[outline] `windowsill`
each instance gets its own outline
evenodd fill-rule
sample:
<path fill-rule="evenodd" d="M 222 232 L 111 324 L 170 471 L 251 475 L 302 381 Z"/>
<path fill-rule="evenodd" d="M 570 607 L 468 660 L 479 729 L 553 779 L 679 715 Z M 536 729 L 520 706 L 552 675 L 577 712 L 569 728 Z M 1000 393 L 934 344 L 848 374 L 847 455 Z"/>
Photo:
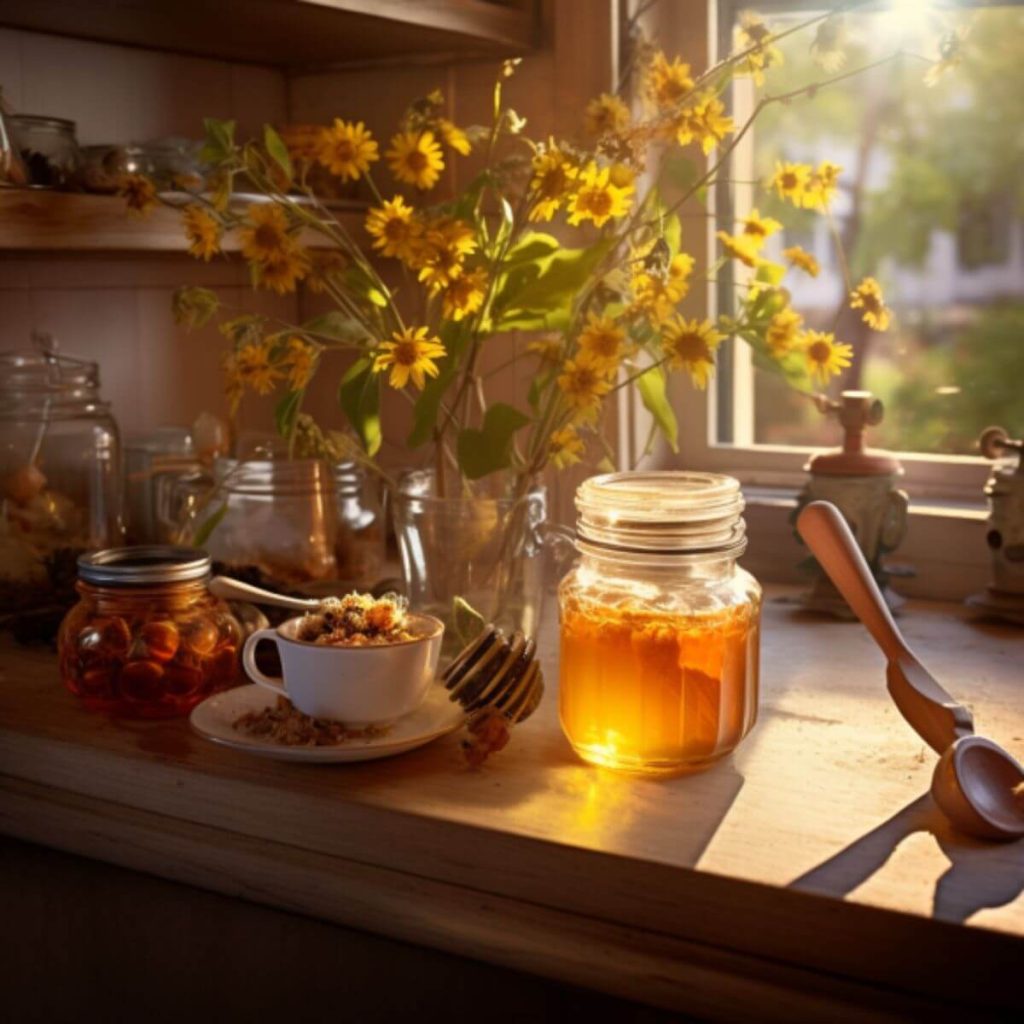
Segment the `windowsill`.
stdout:
<path fill-rule="evenodd" d="M 893 568 L 914 570 L 913 576 L 894 576 L 892 589 L 907 596 L 959 601 L 987 586 L 990 563 L 989 552 L 984 539 L 987 510 L 982 501 L 911 499 L 907 534 L 901 546 L 885 559 Z M 807 558 L 807 552 L 796 536 L 791 520 L 797 501 L 797 487 L 744 486 L 749 545 L 742 564 L 762 580 L 777 582 L 807 582 L 807 577 L 797 566 Z"/>

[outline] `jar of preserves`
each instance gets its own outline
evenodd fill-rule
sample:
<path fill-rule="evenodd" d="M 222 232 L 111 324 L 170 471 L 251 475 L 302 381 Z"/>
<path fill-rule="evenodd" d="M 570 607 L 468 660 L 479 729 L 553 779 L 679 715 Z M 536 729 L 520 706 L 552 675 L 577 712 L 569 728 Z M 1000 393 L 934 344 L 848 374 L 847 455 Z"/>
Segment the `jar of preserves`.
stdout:
<path fill-rule="evenodd" d="M 38 335 L 37 350 L 0 352 L 0 611 L 10 614 L 17 633 L 26 622 L 42 637 L 51 641 L 63 614 L 74 603 L 76 558 L 83 552 L 121 544 L 121 457 L 118 427 L 101 393 L 97 364 L 56 353 L 51 337 Z"/>
<path fill-rule="evenodd" d="M 129 717 L 164 718 L 184 715 L 213 691 L 237 679 L 241 628 L 225 603 L 207 591 L 211 562 L 207 553 L 184 547 L 153 545 L 110 549 L 82 556 L 78 562 L 78 603 L 65 617 L 58 635 L 58 656 L 63 683 L 91 709 Z"/>
<path fill-rule="evenodd" d="M 613 768 L 648 774 L 676 773 L 702 767 L 731 752 L 753 726 L 757 711 L 761 587 L 737 562 L 745 549 L 744 504 L 738 481 L 722 475 L 681 472 L 637 472 L 602 475 L 585 480 L 576 493 L 578 562 L 560 584 L 560 718 L 566 737 L 583 760 Z"/>

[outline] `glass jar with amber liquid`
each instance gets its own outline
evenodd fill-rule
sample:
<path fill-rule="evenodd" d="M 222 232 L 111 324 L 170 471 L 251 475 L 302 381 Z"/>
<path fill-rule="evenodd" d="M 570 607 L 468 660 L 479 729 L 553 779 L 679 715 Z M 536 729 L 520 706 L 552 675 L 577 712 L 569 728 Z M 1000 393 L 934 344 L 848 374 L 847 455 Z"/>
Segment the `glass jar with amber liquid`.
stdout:
<path fill-rule="evenodd" d="M 737 481 L 722 475 L 680 472 L 635 472 L 601 475 L 587 480 L 577 489 L 577 548 L 581 557 L 560 585 L 560 714 L 563 731 L 578 754 L 587 762 L 645 774 L 669 774 L 698 769 L 730 753 L 754 724 L 757 715 L 761 589 L 755 579 L 736 564 L 746 547 L 742 495 Z"/>
<path fill-rule="evenodd" d="M 230 684 L 237 676 L 241 628 L 226 604 L 207 590 L 211 562 L 205 552 L 183 547 L 157 545 L 109 549 L 79 557 L 77 589 L 80 599 L 63 620 L 58 636 L 58 655 L 62 680 L 87 708 L 126 717 L 163 718 L 185 715 L 214 690 Z"/>

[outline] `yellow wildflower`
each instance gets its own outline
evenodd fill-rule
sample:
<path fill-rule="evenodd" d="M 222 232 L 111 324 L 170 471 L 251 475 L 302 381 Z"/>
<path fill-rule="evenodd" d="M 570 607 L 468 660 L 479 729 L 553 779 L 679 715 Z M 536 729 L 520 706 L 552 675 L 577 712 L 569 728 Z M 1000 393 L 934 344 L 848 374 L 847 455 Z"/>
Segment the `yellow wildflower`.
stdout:
<path fill-rule="evenodd" d="M 416 249 L 416 244 L 422 233 L 422 226 L 413 208 L 405 203 L 401 196 L 395 196 L 392 200 L 384 202 L 383 206 L 371 208 L 368 213 L 366 223 L 366 230 L 374 239 L 372 246 L 385 256 L 397 258 L 407 263 L 412 263 Z"/>
<path fill-rule="evenodd" d="M 943 34 L 939 42 L 939 59 L 928 68 L 923 79 L 926 86 L 934 87 L 945 73 L 957 67 L 962 62 L 964 45 L 967 35 L 968 29 L 967 25 L 961 25 Z"/>
<path fill-rule="evenodd" d="M 424 389 L 426 376 L 437 377 L 439 370 L 434 360 L 445 357 L 446 351 L 439 338 L 429 335 L 429 328 L 424 326 L 393 332 L 392 340 L 380 342 L 380 351 L 374 361 L 374 369 L 377 373 L 390 368 L 389 385 L 398 389 L 405 387 L 411 379 L 418 389 Z"/>
<path fill-rule="evenodd" d="M 242 346 L 234 355 L 233 366 L 229 371 L 229 377 L 233 371 L 239 382 L 247 386 L 260 395 L 266 395 L 272 392 L 283 375 L 272 363 L 270 357 L 270 345 L 266 341 Z"/>
<path fill-rule="evenodd" d="M 634 188 L 632 185 L 622 187 L 611 184 L 609 168 L 599 169 L 596 164 L 592 163 L 581 172 L 577 190 L 570 200 L 568 222 L 575 226 L 586 220 L 592 220 L 596 227 L 602 227 L 610 218 L 619 218 L 628 213 Z"/>
<path fill-rule="evenodd" d="M 444 142 L 451 148 L 461 155 L 468 155 L 471 151 L 471 145 L 468 137 L 464 131 L 448 119 L 440 119 L 437 123 L 438 130 Z"/>
<path fill-rule="evenodd" d="M 789 200 L 795 205 L 801 205 L 805 191 L 810 180 L 812 169 L 809 165 L 805 164 L 777 161 L 775 173 L 768 183 L 768 187 L 774 187 L 780 198 Z"/>
<path fill-rule="evenodd" d="M 528 216 L 529 221 L 549 221 L 572 190 L 578 174 L 578 169 L 567 156 L 551 143 L 544 151 L 533 157 L 532 164 L 532 176 L 530 184 L 530 192 L 534 200 Z"/>
<path fill-rule="evenodd" d="M 551 436 L 549 442 L 549 453 L 551 460 L 555 467 L 561 469 L 580 462 L 584 451 L 584 442 L 579 436 L 575 428 L 569 426 L 554 432 Z"/>
<path fill-rule="evenodd" d="M 300 249 L 294 244 L 265 260 L 253 263 L 252 267 L 256 283 L 283 295 L 295 291 L 298 281 L 305 277 L 310 268 L 309 257 Z"/>
<path fill-rule="evenodd" d="M 705 389 L 714 367 L 714 352 L 725 336 L 717 331 L 710 320 L 686 320 L 676 315 L 663 329 L 661 345 L 670 367 L 688 372 L 694 385 L 701 390 Z"/>
<path fill-rule="evenodd" d="M 422 190 L 428 190 L 436 184 L 445 166 L 442 151 L 432 131 L 418 132 L 409 131 L 401 132 L 392 137 L 391 146 L 386 155 L 393 174 L 397 180 L 414 186 Z"/>
<path fill-rule="evenodd" d="M 607 93 L 603 93 L 591 100 L 585 109 L 585 129 L 588 135 L 597 138 L 607 135 L 620 135 L 630 126 L 630 112 L 628 106 L 617 96 Z"/>
<path fill-rule="evenodd" d="M 851 293 L 850 298 L 850 308 L 863 310 L 862 317 L 863 321 L 877 331 L 886 331 L 890 325 L 892 316 L 891 311 L 885 304 L 881 288 L 878 282 L 872 277 L 865 277 Z"/>
<path fill-rule="evenodd" d="M 626 352 L 626 333 L 609 317 L 596 315 L 589 312 L 587 324 L 579 335 L 578 344 L 580 353 L 599 366 L 611 378 L 613 379 Z"/>
<path fill-rule="evenodd" d="M 246 226 L 241 229 L 239 236 L 242 254 L 247 260 L 260 262 L 279 257 L 293 246 L 293 241 L 288 232 L 288 222 L 283 209 L 274 203 L 250 203 L 246 216 Z"/>
<path fill-rule="evenodd" d="M 152 180 L 143 175 L 135 174 L 130 174 L 121 179 L 119 192 L 125 198 L 128 211 L 136 216 L 147 216 L 155 204 L 156 200 L 156 188 Z"/>
<path fill-rule="evenodd" d="M 766 344 L 773 357 L 780 358 L 789 352 L 794 346 L 797 341 L 799 330 L 803 322 L 803 317 L 790 307 L 786 307 L 773 315 L 766 332 Z"/>
<path fill-rule="evenodd" d="M 750 51 L 737 63 L 735 73 L 739 76 L 750 75 L 757 86 L 764 85 L 764 71 L 773 66 L 781 65 L 784 61 L 783 55 L 779 48 L 771 43 L 772 32 L 760 17 L 752 12 L 744 12 L 735 31 L 736 48 L 740 51 Z"/>
<path fill-rule="evenodd" d="M 840 374 L 852 362 L 852 346 L 846 343 L 836 342 L 833 334 L 819 331 L 807 331 L 798 338 L 797 344 L 803 350 L 807 363 L 808 371 L 813 379 L 823 385 L 827 384 L 831 376 Z"/>
<path fill-rule="evenodd" d="M 723 248 L 730 257 L 736 259 L 750 267 L 754 267 L 761 261 L 757 251 L 761 244 L 746 236 L 735 236 L 721 230 L 715 233 Z"/>
<path fill-rule="evenodd" d="M 310 292 L 317 294 L 322 294 L 326 292 L 328 283 L 334 282 L 340 274 L 346 270 L 349 264 L 347 257 L 340 250 L 313 250 L 310 254 L 310 268 L 306 282 Z"/>
<path fill-rule="evenodd" d="M 648 98 L 659 109 L 663 111 L 672 109 L 693 87 L 694 82 L 690 74 L 690 65 L 682 62 L 677 57 L 670 62 L 662 51 L 658 51 L 648 67 L 645 76 L 645 92 Z"/>
<path fill-rule="evenodd" d="M 843 15 L 837 12 L 831 15 L 820 24 L 810 47 L 815 62 L 826 72 L 833 73 L 842 68 L 846 61 L 846 54 L 844 48 L 846 41 L 845 21 Z"/>
<path fill-rule="evenodd" d="M 767 238 L 782 228 L 781 222 L 769 217 L 762 217 L 755 207 L 748 216 L 742 220 L 743 229 L 742 234 L 743 238 L 751 243 L 755 250 L 760 250 Z"/>
<path fill-rule="evenodd" d="M 417 256 L 419 267 L 419 280 L 425 284 L 432 293 L 448 287 L 455 280 L 462 275 L 465 258 L 477 248 L 472 226 L 463 220 L 451 217 L 443 217 L 428 226 L 423 236 L 422 243 Z"/>
<path fill-rule="evenodd" d="M 798 246 L 783 249 L 783 256 L 789 264 L 802 270 L 812 277 L 817 277 L 820 272 L 820 265 L 814 256 Z"/>
<path fill-rule="evenodd" d="M 681 112 L 674 125 L 677 143 L 684 146 L 694 142 L 699 142 L 705 155 L 709 154 L 714 147 L 734 130 L 733 118 L 724 115 L 725 106 L 712 92 L 705 92 L 698 97 L 693 104 Z"/>
<path fill-rule="evenodd" d="M 526 351 L 531 354 L 537 355 L 542 363 L 551 364 L 560 364 L 562 358 L 563 340 L 559 335 L 552 335 L 533 340 L 527 344 Z"/>
<path fill-rule="evenodd" d="M 582 353 L 563 363 L 562 372 L 557 379 L 557 385 L 576 420 L 584 420 L 594 418 L 599 408 L 601 399 L 611 389 L 611 383 L 607 378 L 602 367 L 590 357 Z"/>
<path fill-rule="evenodd" d="M 279 134 L 287 149 L 290 157 L 293 161 L 311 164 L 318 159 L 323 139 L 328 130 L 321 125 L 303 124 L 289 124 L 279 127 Z"/>
<path fill-rule="evenodd" d="M 487 283 L 486 272 L 480 267 L 458 277 L 449 284 L 442 297 L 442 312 L 444 317 L 457 322 L 480 309 L 486 295 Z"/>
<path fill-rule="evenodd" d="M 675 307 L 685 296 L 689 289 L 689 278 L 695 265 L 693 257 L 685 253 L 679 253 L 673 258 L 664 272 L 646 268 L 633 273 L 632 286 L 636 308 L 645 315 L 652 324 L 656 326 L 668 318 L 674 311 Z"/>
<path fill-rule="evenodd" d="M 823 161 L 810 174 L 801 199 L 801 205 L 810 209 L 824 210 L 830 203 L 838 186 L 838 177 L 842 170 L 840 166 L 828 161 Z"/>
<path fill-rule="evenodd" d="M 220 250 L 221 226 L 218 220 L 203 207 L 193 204 L 186 207 L 182 215 L 184 231 L 190 243 L 189 252 L 194 257 L 208 261 Z"/>
<path fill-rule="evenodd" d="M 288 379 L 290 387 L 294 390 L 303 389 L 309 382 L 315 369 L 317 352 L 314 347 L 299 337 L 293 337 L 288 340 L 286 351 L 282 361 L 288 368 Z"/>
<path fill-rule="evenodd" d="M 317 156 L 320 163 L 343 181 L 356 180 L 368 172 L 370 163 L 379 160 L 378 144 L 362 122 L 353 123 L 335 119 L 332 127 L 324 130 L 320 138 Z"/>

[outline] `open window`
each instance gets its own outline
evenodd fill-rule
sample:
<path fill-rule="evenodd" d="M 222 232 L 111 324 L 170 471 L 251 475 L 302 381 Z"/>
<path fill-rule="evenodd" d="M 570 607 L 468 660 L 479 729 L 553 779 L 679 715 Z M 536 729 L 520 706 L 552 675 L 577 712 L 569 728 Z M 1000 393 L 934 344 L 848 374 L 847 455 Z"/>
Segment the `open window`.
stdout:
<path fill-rule="evenodd" d="M 827 389 L 868 388 L 886 403 L 886 421 L 872 432 L 871 443 L 900 452 L 912 497 L 979 500 L 987 468 L 975 452 L 976 435 L 992 421 L 1018 430 L 1024 421 L 1024 144 L 1018 128 L 1024 119 L 1024 67 L 1019 60 L 1019 40 L 1024 32 L 1024 5 L 1002 2 L 964 8 L 899 0 L 848 11 L 843 18 L 843 61 L 822 69 L 810 47 L 815 28 L 779 40 L 785 63 L 768 71 L 765 85 L 756 92 L 750 78 L 737 79 L 731 89 L 733 115 L 741 126 L 760 98 L 879 62 L 870 70 L 822 89 L 813 99 L 769 104 L 735 152 L 728 177 L 713 197 L 717 227 L 728 230 L 753 207 L 783 222 L 785 229 L 769 240 L 766 256 L 781 260 L 781 249 L 796 245 L 813 254 L 822 268 L 816 277 L 794 275 L 793 302 L 811 329 L 831 330 L 854 347 L 854 364 Z M 809 450 L 836 443 L 837 426 L 777 376 L 758 366 L 746 344 L 737 341 L 724 352 L 715 386 L 706 394 L 687 392 L 686 464 L 729 471 L 752 483 L 796 483 Z M 785 206 L 763 186 L 778 159 L 814 163 L 827 158 L 844 166 L 830 218 Z M 873 332 L 847 304 L 848 286 L 867 274 L 878 278 L 897 317 L 887 333 Z M 756 6 L 776 30 L 790 28 L 830 9 L 829 4 L 782 0 Z M 721 55 L 729 52 L 744 0 L 717 0 L 709 30 Z M 926 76 L 946 32 L 961 56 L 945 74 Z M 709 308 L 729 313 L 734 289 L 722 278 Z M 837 237 L 848 255 L 848 267 L 837 253 Z"/>

